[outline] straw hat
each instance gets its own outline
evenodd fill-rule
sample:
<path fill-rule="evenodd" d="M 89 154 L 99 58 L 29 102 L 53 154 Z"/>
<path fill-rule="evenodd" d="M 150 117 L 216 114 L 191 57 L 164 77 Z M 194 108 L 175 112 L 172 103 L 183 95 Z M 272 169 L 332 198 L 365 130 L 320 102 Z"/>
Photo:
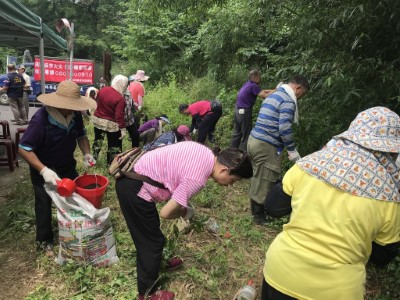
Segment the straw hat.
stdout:
<path fill-rule="evenodd" d="M 39 95 L 37 98 L 40 102 L 48 106 L 63 109 L 68 109 L 77 111 L 81 111 L 91 109 L 95 109 L 97 106 L 96 102 L 92 99 L 88 97 L 81 96 L 80 91 L 80 87 L 75 83 L 69 80 L 65 80 L 58 84 L 57 91 L 52 93 Z"/>

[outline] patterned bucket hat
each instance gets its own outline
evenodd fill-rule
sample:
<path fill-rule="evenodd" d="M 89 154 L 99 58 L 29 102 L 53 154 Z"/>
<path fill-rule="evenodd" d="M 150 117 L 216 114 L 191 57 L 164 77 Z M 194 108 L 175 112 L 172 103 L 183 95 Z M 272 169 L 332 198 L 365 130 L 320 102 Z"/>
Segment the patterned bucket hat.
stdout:
<path fill-rule="evenodd" d="M 365 148 L 382 152 L 400 153 L 400 118 L 396 113 L 385 107 L 374 107 L 359 113 L 349 126 L 348 130 L 334 137 L 336 139 L 341 138 L 349 140 Z"/>

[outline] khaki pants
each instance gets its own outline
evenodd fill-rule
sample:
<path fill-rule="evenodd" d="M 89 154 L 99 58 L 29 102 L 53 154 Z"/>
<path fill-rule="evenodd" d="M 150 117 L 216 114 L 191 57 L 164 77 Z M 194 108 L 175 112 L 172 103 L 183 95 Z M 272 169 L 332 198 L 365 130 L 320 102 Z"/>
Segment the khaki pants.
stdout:
<path fill-rule="evenodd" d="M 29 120 L 29 96 L 28 92 L 24 91 L 23 96 L 24 105 L 25 109 L 25 120 Z"/>
<path fill-rule="evenodd" d="M 263 204 L 272 186 L 280 177 L 281 171 L 282 154 L 277 155 L 277 147 L 254 138 L 250 135 L 247 146 L 247 151 L 252 163 L 253 171 L 253 176 L 251 179 L 249 194 L 250 199 L 260 204 Z"/>
<path fill-rule="evenodd" d="M 27 120 L 26 117 L 24 101 L 25 100 L 21 97 L 22 98 L 9 98 L 9 105 L 13 114 L 14 118 L 17 122 L 21 122 Z"/>
<path fill-rule="evenodd" d="M 150 143 L 154 141 L 158 135 L 158 130 L 155 129 L 155 128 L 151 128 L 145 131 L 140 134 L 140 141 L 143 141 L 144 144 Z"/>

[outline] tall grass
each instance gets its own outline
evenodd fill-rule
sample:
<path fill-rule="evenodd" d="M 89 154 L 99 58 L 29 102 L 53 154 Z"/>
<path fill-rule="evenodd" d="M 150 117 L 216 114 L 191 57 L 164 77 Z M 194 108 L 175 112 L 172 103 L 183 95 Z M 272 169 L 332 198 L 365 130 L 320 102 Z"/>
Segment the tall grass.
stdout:
<path fill-rule="evenodd" d="M 231 299 L 238 289 L 253 278 L 259 292 L 265 253 L 270 243 L 288 219 L 279 219 L 265 227 L 253 226 L 249 210 L 248 194 L 249 180 L 245 180 L 232 187 L 221 187 L 210 181 L 204 189 L 191 200 L 197 212 L 194 221 L 184 229 L 180 228 L 179 222 L 162 220 L 161 227 L 168 240 L 164 252 L 165 257 L 177 255 L 184 259 L 184 268 L 172 273 L 161 272 L 160 281 L 164 288 L 173 290 L 179 300 L 200 299 Z M 135 255 L 136 251 L 119 207 L 114 188 L 114 179 L 109 177 L 110 183 L 104 201 L 105 206 L 110 207 L 113 227 L 120 263 L 106 268 L 99 268 L 69 264 L 61 267 L 52 260 L 40 255 L 31 264 L 42 277 L 35 280 L 26 299 L 134 299 L 137 293 L 136 286 L 136 266 Z M 201 99 L 202 91 L 208 90 L 222 100 L 225 112 L 217 125 L 217 143 L 222 146 L 229 145 L 233 108 L 237 90 L 225 90 L 209 80 L 200 79 L 192 84 L 181 88 L 172 76 L 168 83 L 148 87 L 145 99 L 145 111 L 150 118 L 163 113 L 167 114 L 174 125 L 190 123 L 190 118 L 179 114 L 177 108 L 180 102 L 192 102 Z M 33 193 L 26 173 L 9 196 L 7 205 L 0 206 L 0 224 L 2 231 L 1 239 L 10 240 L 19 235 L 34 235 Z M 397 285 L 400 279 L 398 260 L 382 270 L 368 268 L 367 299 L 396 299 L 400 298 Z M 105 146 L 95 169 L 88 170 L 106 175 Z M 205 223 L 212 216 L 220 226 L 217 234 L 209 232 Z M 17 241 L 27 249 L 33 249 L 33 237 Z M 79 172 L 84 172 L 81 153 L 77 149 L 76 154 Z M 89 139 L 93 140 L 93 126 L 86 120 Z M 129 142 L 124 140 L 124 149 L 129 148 Z"/>

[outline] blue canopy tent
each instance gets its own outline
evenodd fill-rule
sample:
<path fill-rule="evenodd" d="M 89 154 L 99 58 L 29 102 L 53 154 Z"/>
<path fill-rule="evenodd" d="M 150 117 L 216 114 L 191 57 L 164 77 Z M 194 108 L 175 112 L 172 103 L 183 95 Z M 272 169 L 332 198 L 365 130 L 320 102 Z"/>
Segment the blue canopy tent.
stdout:
<path fill-rule="evenodd" d="M 39 52 L 41 64 L 41 82 L 45 83 L 44 74 L 44 48 L 67 50 L 67 42 L 53 31 L 47 25 L 43 23 L 41 18 L 22 5 L 19 1 L 13 0 L 0 0 L 0 46 L 7 46 L 15 48 L 24 48 L 39 47 Z M 45 85 L 41 84 L 42 93 L 45 93 Z"/>

